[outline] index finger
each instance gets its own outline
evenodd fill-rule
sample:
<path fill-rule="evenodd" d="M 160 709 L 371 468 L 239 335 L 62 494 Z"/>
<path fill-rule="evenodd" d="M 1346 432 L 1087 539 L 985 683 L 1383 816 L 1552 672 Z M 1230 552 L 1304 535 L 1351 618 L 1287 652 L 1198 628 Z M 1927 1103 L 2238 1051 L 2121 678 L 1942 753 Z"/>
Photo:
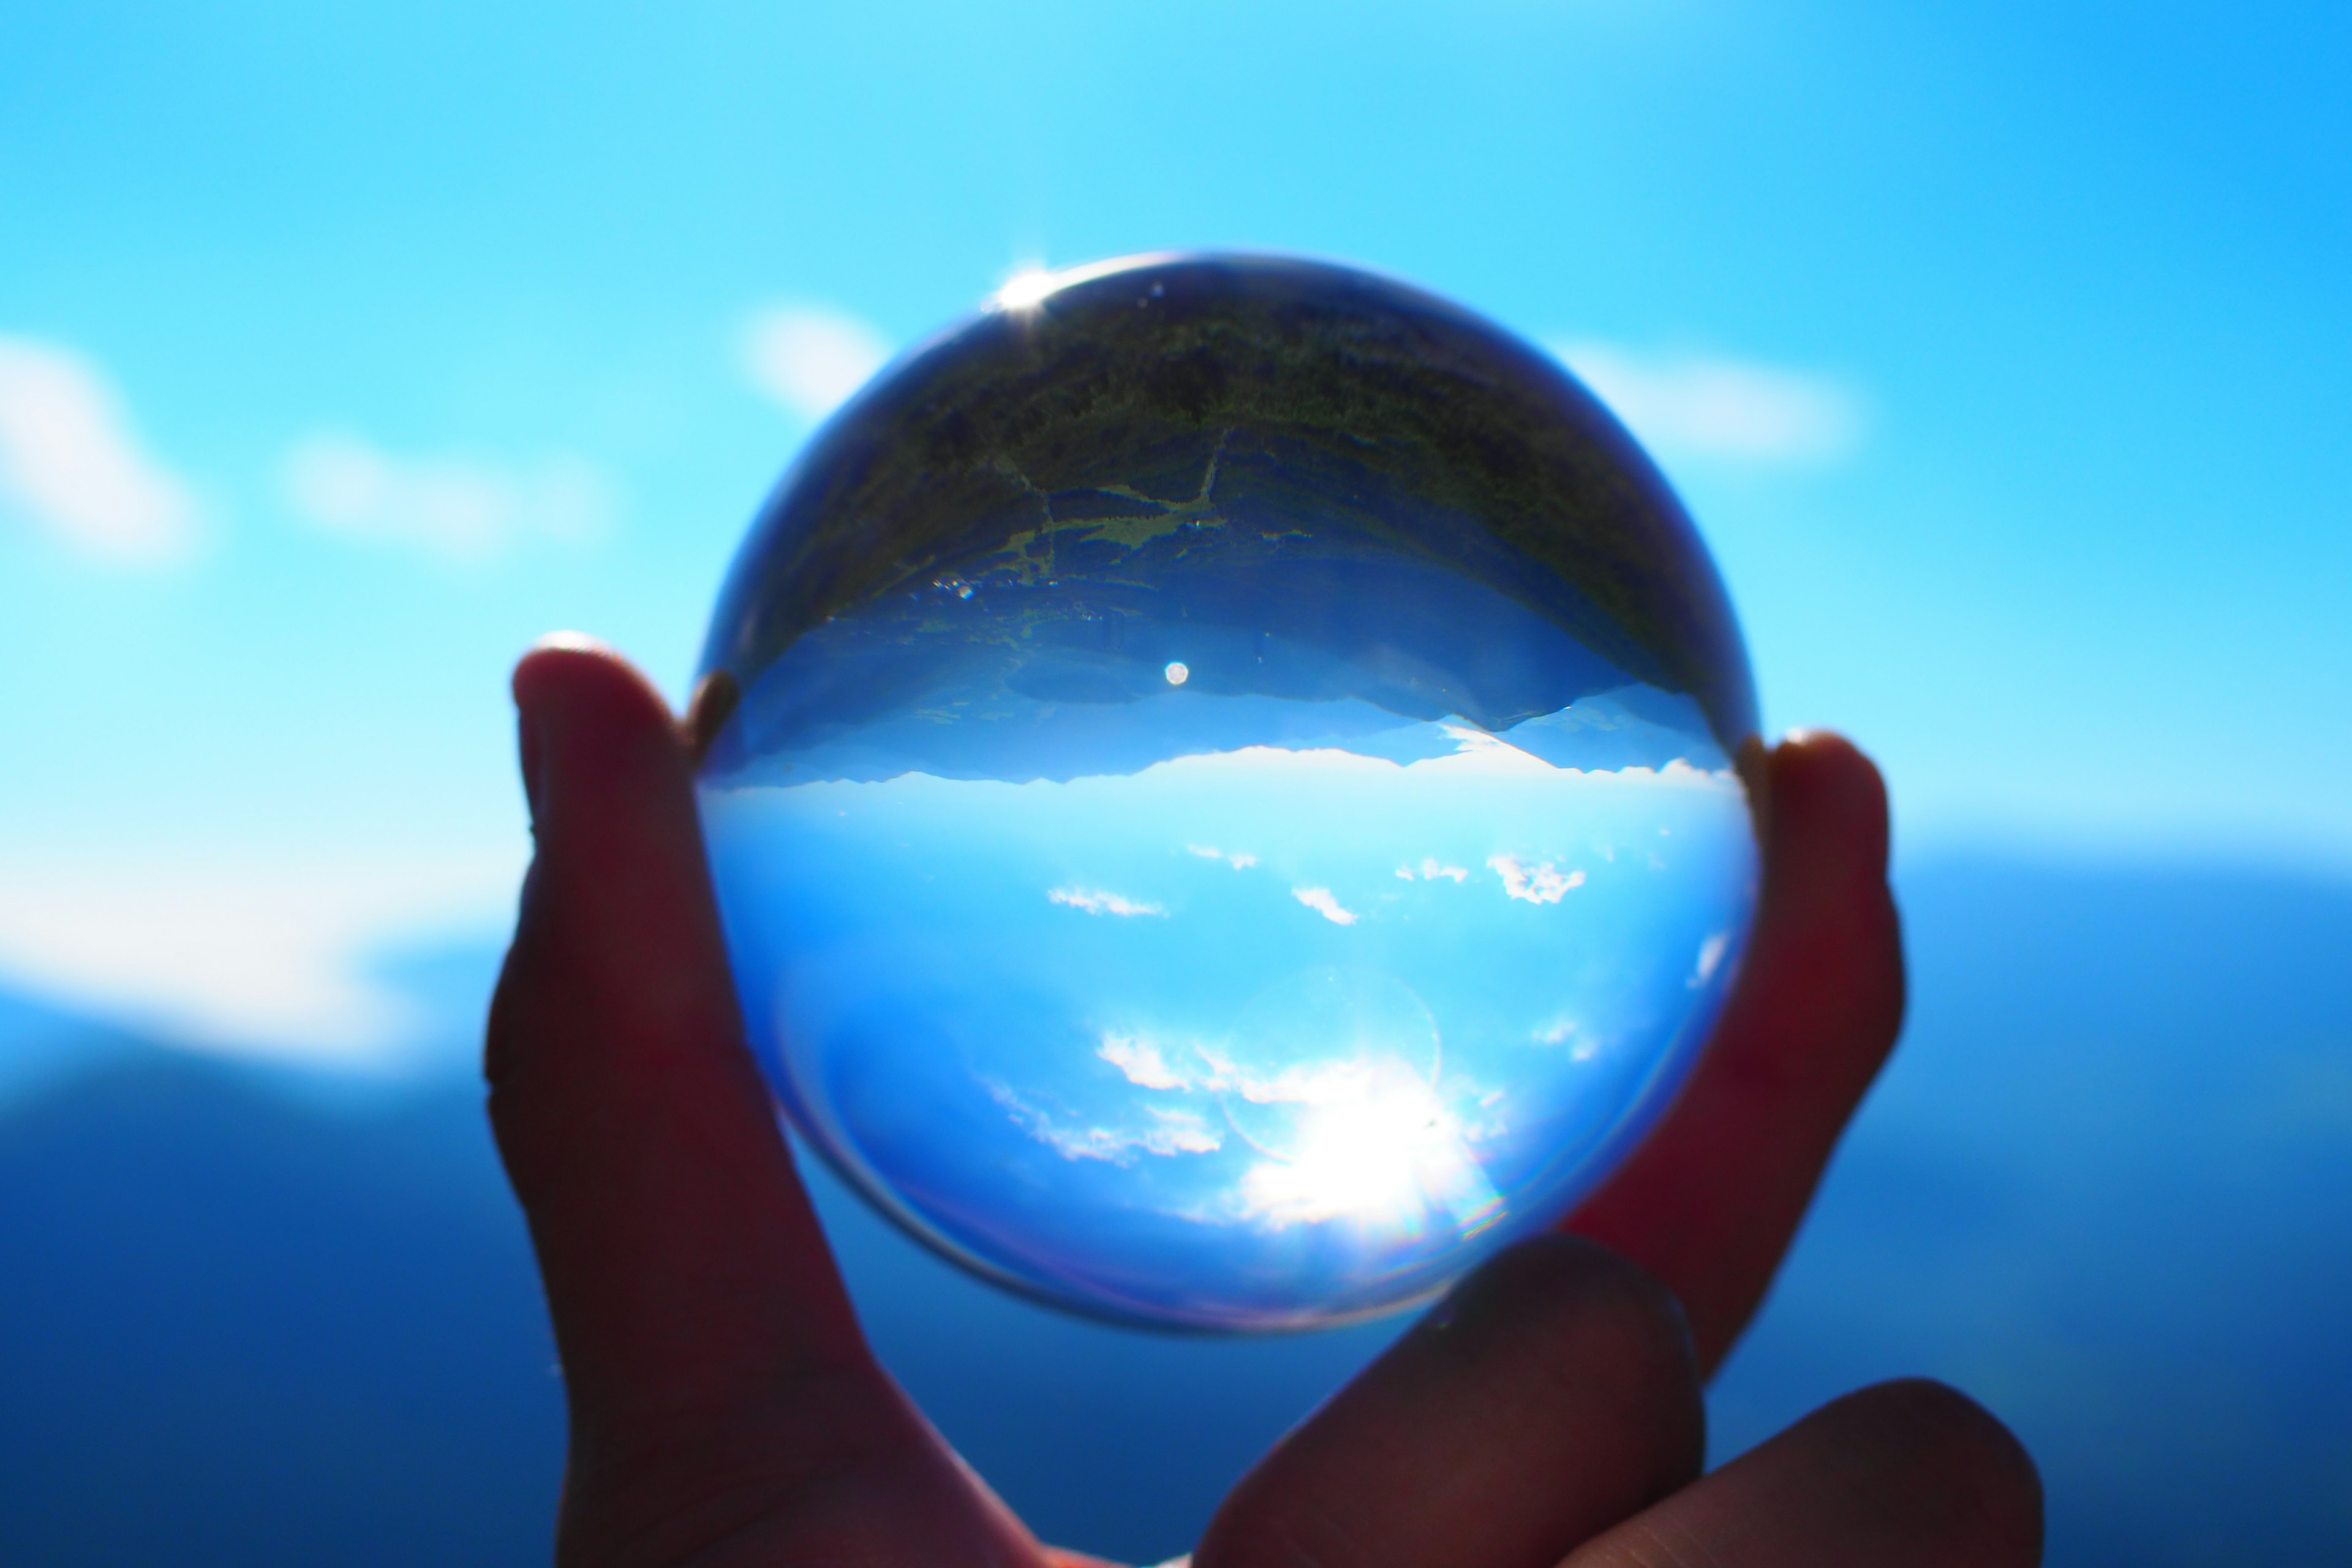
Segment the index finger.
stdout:
<path fill-rule="evenodd" d="M 1769 757 L 1763 819 L 1767 880 L 1743 974 L 1702 1062 L 1663 1123 L 1627 1164 L 1568 1221 L 1566 1227 L 1633 1259 L 1676 1293 L 1688 1314 L 1702 1368 L 1711 1372 L 1738 1336 L 1768 1289 L 1847 1121 L 1894 1045 L 1904 1011 L 1905 984 L 1898 919 L 1886 882 L 1888 821 L 1885 790 L 1873 763 L 1842 737 L 1816 733 L 1788 739 Z"/>

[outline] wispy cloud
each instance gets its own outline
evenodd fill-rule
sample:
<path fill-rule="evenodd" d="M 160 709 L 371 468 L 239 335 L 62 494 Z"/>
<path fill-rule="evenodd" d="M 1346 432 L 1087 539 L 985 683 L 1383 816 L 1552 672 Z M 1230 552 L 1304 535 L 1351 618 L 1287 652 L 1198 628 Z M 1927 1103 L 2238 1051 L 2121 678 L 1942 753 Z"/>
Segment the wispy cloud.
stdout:
<path fill-rule="evenodd" d="M 826 307 L 776 307 L 759 312 L 750 323 L 743 337 L 744 363 L 755 386 L 793 413 L 808 420 L 822 419 L 865 384 L 890 357 L 890 346 L 874 329 L 854 316 Z"/>
<path fill-rule="evenodd" d="M 1055 1115 L 999 1082 L 986 1082 L 985 1090 L 1027 1134 L 1069 1161 L 1095 1161 L 1121 1166 L 1131 1165 L 1139 1153 L 1164 1157 L 1213 1153 L 1223 1148 L 1223 1137 L 1199 1112 L 1185 1107 L 1145 1106 L 1143 1124 L 1120 1127 L 1086 1124 L 1076 1119 Z"/>
<path fill-rule="evenodd" d="M 614 486 L 598 467 L 577 457 L 559 456 L 523 465 L 453 458 L 396 456 L 350 432 L 323 432 L 301 440 L 286 457 L 282 475 L 288 500 L 298 518 L 326 532 L 415 548 L 448 561 L 473 563 L 495 559 L 527 538 L 577 542 L 597 540 L 610 529 L 617 510 Z"/>
<path fill-rule="evenodd" d="M 1349 927 L 1358 922 L 1359 915 L 1342 906 L 1329 889 L 1318 887 L 1293 889 L 1293 895 L 1299 902 L 1336 924 Z"/>
<path fill-rule="evenodd" d="M 1189 845 L 1188 851 L 1191 855 L 1204 859 L 1223 861 L 1237 870 L 1249 868 L 1258 864 L 1257 857 L 1251 853 L 1226 851 L 1211 846 Z"/>
<path fill-rule="evenodd" d="M 1557 904 L 1570 891 L 1585 884 L 1586 873 L 1580 869 L 1563 873 L 1550 861 L 1530 866 L 1509 855 L 1492 856 L 1486 864 L 1501 877 L 1508 898 L 1538 904 Z"/>
<path fill-rule="evenodd" d="M 1064 888 L 1050 890 L 1046 895 L 1051 902 L 1097 916 L 1108 914 L 1123 918 L 1146 916 L 1165 918 L 1167 911 L 1160 906 L 1131 900 L 1118 894 L 1100 889 Z"/>
<path fill-rule="evenodd" d="M 1779 465 L 1820 464 L 1851 454 L 1860 440 L 1863 424 L 1860 399 L 1842 383 L 1815 374 L 1741 360 L 1687 353 L 1648 353 L 1591 340 L 1555 341 L 1552 348 L 1649 448 L 1663 458 L 1692 458 Z"/>
<path fill-rule="evenodd" d="M 68 544 L 99 558 L 132 564 L 163 564 L 184 558 L 196 542 L 196 510 L 186 486 L 140 445 L 123 398 L 100 367 L 69 348 L 0 336 L 0 510 L 15 510 Z"/>

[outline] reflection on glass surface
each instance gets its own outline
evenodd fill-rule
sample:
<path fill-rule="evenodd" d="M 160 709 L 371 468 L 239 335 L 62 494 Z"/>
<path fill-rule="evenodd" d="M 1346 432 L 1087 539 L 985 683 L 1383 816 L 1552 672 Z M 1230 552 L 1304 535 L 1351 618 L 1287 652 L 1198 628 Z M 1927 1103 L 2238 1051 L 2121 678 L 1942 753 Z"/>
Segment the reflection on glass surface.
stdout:
<path fill-rule="evenodd" d="M 1300 1326 L 1371 1313 L 1425 1297 L 1492 1247 L 1553 1221 L 1634 1144 L 1689 1067 L 1734 975 L 1756 899 L 1757 844 L 1738 762 L 1754 730 L 1745 658 L 1710 565 L 1662 483 L 1608 416 L 1542 356 L 1444 303 L 1357 272 L 1293 262 L 1201 258 L 1097 268 L 983 316 L 889 371 L 822 432 L 761 519 L 723 595 L 708 657 L 703 822 L 750 1031 L 793 1121 L 861 1191 L 931 1244 L 1012 1286 L 1077 1309 L 1140 1321 L 1219 1330 Z"/>

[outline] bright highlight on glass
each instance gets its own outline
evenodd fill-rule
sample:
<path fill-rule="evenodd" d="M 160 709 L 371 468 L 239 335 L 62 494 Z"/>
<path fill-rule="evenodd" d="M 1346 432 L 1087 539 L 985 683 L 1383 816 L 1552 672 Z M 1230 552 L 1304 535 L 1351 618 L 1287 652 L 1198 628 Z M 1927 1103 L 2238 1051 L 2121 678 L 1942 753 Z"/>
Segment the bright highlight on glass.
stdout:
<path fill-rule="evenodd" d="M 1710 564 L 1664 485 L 1612 420 L 1545 356 L 1439 300 L 1345 268 L 1254 258 L 1154 258 L 1060 274 L 1020 313 L 991 310 L 868 386 L 821 432 L 765 511 L 730 576 L 706 649 L 700 807 L 753 1044 L 795 1128 L 866 1195 L 923 1240 L 997 1281 L 1059 1304 L 1129 1321 L 1219 1331 L 1298 1327 L 1365 1316 L 1426 1298 L 1492 1248 L 1555 1222 L 1640 1140 L 1695 1059 L 1732 980 L 1754 907 L 1759 855 L 1738 761 L 1752 745 L 1753 699 L 1737 631 Z"/>
<path fill-rule="evenodd" d="M 994 297 L 995 303 L 1003 310 L 1025 310 L 1035 307 L 1057 288 L 1060 280 L 1055 274 L 1042 270 L 1030 270 L 1015 274 L 1002 286 Z"/>

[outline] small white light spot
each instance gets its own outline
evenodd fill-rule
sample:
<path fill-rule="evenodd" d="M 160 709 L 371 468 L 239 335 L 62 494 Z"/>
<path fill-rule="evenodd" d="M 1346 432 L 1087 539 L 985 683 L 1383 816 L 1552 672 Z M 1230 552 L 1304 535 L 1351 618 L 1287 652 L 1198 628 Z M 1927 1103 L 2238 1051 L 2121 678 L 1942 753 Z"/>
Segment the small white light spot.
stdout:
<path fill-rule="evenodd" d="M 1182 661 L 1171 661 L 1166 666 L 1163 673 L 1168 683 L 1173 686 L 1181 686 L 1188 680 L 1190 673 L 1189 668 Z"/>
<path fill-rule="evenodd" d="M 995 302 L 1002 309 L 1015 311 L 1034 309 L 1061 286 L 1064 280 L 1053 272 L 1042 269 L 1030 269 L 1018 273 L 1004 283 L 995 295 Z"/>

